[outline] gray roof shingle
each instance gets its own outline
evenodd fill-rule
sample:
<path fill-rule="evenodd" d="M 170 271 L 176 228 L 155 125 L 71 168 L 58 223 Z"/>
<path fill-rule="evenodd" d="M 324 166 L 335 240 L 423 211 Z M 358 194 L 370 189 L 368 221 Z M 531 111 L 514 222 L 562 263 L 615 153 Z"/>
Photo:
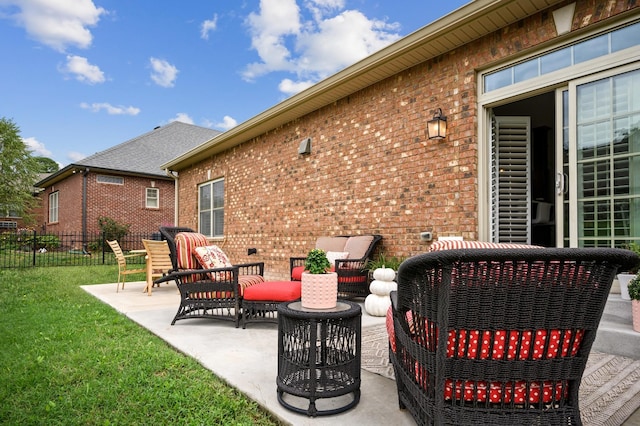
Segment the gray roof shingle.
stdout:
<path fill-rule="evenodd" d="M 97 153 L 83 159 L 73 164 L 104 169 L 163 176 L 167 176 L 160 166 L 219 135 L 220 131 L 175 121 L 166 125 Z"/>

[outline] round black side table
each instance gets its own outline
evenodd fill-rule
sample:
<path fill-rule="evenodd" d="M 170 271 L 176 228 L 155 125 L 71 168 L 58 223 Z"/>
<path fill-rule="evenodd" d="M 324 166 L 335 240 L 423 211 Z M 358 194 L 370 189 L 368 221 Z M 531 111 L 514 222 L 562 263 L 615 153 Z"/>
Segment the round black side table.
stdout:
<path fill-rule="evenodd" d="M 339 413 L 355 407 L 360 400 L 361 366 L 361 309 L 358 304 L 348 301 L 338 301 L 336 308 L 326 310 L 306 309 L 298 302 L 284 302 L 278 306 L 278 362 L 277 393 L 278 401 L 286 408 L 312 417 Z M 323 400 L 319 409 L 315 403 Z M 294 404 L 301 401 L 305 404 Z"/>

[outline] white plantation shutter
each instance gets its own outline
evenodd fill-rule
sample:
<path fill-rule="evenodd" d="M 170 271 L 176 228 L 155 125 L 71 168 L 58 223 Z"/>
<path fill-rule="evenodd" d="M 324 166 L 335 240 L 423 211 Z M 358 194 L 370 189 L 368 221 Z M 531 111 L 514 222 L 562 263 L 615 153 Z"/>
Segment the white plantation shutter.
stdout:
<path fill-rule="evenodd" d="M 492 233 L 495 242 L 508 243 L 521 243 L 530 244 L 531 240 L 530 181 L 530 117 L 495 117 L 492 126 L 491 172 L 492 176 L 491 189 Z"/>

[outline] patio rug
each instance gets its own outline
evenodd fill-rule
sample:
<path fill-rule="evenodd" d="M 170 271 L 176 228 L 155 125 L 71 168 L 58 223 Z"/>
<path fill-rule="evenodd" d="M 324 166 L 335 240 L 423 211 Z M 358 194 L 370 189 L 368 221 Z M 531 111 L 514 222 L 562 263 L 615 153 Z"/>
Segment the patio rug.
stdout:
<path fill-rule="evenodd" d="M 640 361 L 618 356 L 592 351 L 587 364 L 580 389 L 581 416 L 584 424 L 594 426 L 620 426 L 640 405 Z M 388 359 L 388 341 L 385 324 L 366 327 L 362 328 L 362 365 L 363 369 L 390 379 L 395 379 L 393 369 Z"/>

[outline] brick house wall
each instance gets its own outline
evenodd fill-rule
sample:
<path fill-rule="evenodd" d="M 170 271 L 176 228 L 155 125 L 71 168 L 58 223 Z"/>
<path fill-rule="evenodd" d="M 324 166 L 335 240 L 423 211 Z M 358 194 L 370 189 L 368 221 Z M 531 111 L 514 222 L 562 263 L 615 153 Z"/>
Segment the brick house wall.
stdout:
<path fill-rule="evenodd" d="M 477 71 L 554 39 L 556 32 L 551 12 L 543 11 L 515 24 L 407 70 L 222 153 L 179 171 L 179 225 L 198 228 L 197 185 L 221 177 L 225 178 L 225 239 L 218 242 L 234 263 L 264 260 L 267 278 L 287 278 L 289 271 L 288 257 L 306 254 L 320 235 L 377 233 L 383 236 L 381 249 L 391 255 L 406 257 L 426 251 L 429 244 L 420 240 L 420 231 L 431 231 L 434 237 L 460 234 L 466 239 L 478 239 L 478 204 Z M 577 1 L 573 29 L 588 26 L 638 6 L 625 1 L 596 2 Z M 426 123 L 440 107 L 448 120 L 447 138 L 441 141 L 426 140 Z M 306 156 L 297 155 L 298 142 L 307 137 L 312 137 L 312 153 Z M 257 256 L 247 256 L 248 247 L 258 248 Z"/>
<path fill-rule="evenodd" d="M 42 222 L 48 232 L 82 232 L 82 173 L 76 173 L 63 180 L 56 183 L 46 188 L 42 193 L 43 203 L 43 215 Z M 49 223 L 49 194 L 58 191 L 58 223 Z"/>
<path fill-rule="evenodd" d="M 90 172 L 87 176 L 87 232 L 92 233 L 101 231 L 98 225 L 98 218 L 102 216 L 110 217 L 120 223 L 129 224 L 131 233 L 156 233 L 161 225 L 170 225 L 174 223 L 174 210 L 175 202 L 174 181 L 155 178 L 124 176 L 124 185 L 109 184 L 97 182 L 98 173 Z M 82 232 L 82 196 L 83 178 L 82 173 L 76 173 L 46 189 L 43 196 L 45 206 L 44 215 L 47 232 Z M 48 223 L 48 196 L 53 191 L 59 191 L 59 223 Z M 145 206 L 146 188 L 159 188 L 159 208 L 149 208 Z"/>

